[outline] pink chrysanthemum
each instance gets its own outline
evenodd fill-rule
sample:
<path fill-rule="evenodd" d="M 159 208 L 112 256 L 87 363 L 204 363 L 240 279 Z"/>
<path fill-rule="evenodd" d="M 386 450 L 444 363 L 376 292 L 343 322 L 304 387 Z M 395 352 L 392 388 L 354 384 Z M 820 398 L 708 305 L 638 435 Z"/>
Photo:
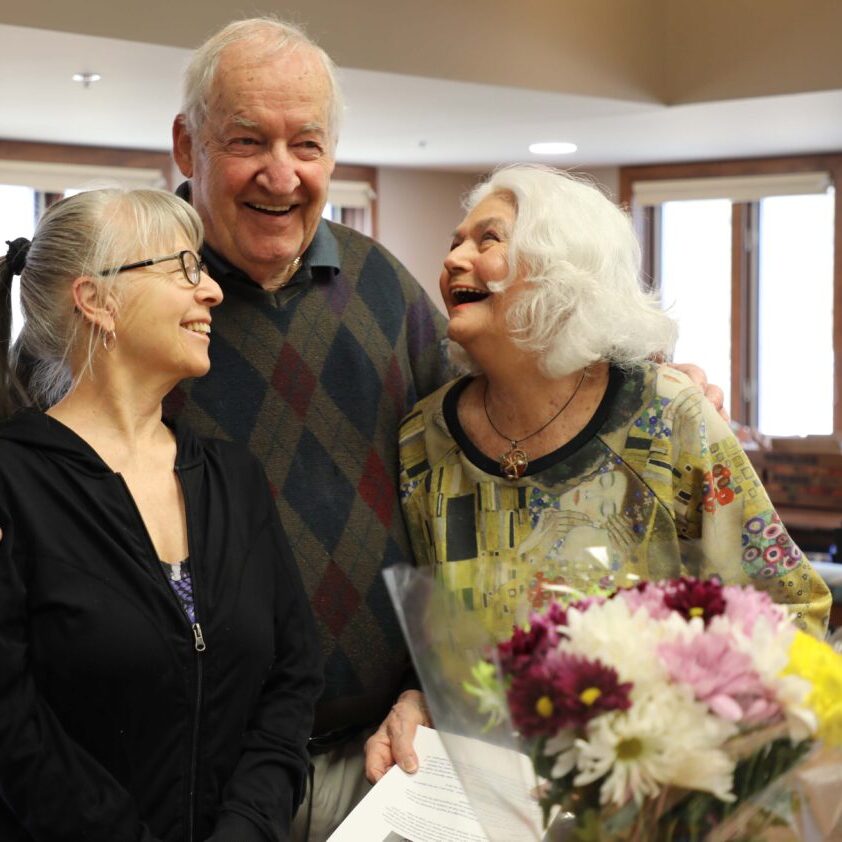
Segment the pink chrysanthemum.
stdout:
<path fill-rule="evenodd" d="M 621 589 L 616 592 L 615 597 L 619 597 L 627 603 L 630 613 L 633 614 L 642 609 L 655 620 L 662 620 L 667 618 L 672 610 L 665 604 L 665 590 L 657 583 L 644 582 L 634 587 Z"/>
<path fill-rule="evenodd" d="M 664 599 L 666 605 L 689 620 L 695 617 L 701 617 L 706 624 L 715 616 L 723 614 L 725 610 L 725 600 L 723 594 L 723 587 L 720 581 L 713 579 L 703 581 L 688 577 L 683 577 L 671 581 L 667 584 Z"/>
<path fill-rule="evenodd" d="M 523 737 L 551 736 L 561 729 L 581 726 L 594 717 L 607 711 L 626 710 L 630 707 L 631 683 L 620 683 L 616 671 L 596 661 L 564 653 L 552 653 L 541 663 L 534 663 L 513 678 L 507 694 L 513 722 Z"/>
<path fill-rule="evenodd" d="M 718 716 L 729 721 L 753 725 L 768 722 L 778 717 L 782 710 L 773 695 L 754 668 L 751 656 L 735 647 L 726 635 L 708 633 L 695 636 L 691 639 L 666 642 L 659 645 L 658 654 L 673 680 L 690 686 L 698 700 L 704 702 Z"/>
<path fill-rule="evenodd" d="M 723 594 L 725 601 L 725 615 L 727 619 L 743 630 L 744 634 L 751 635 L 757 620 L 762 617 L 768 622 L 773 629 L 780 627 L 786 620 L 786 612 L 784 608 L 774 603 L 768 594 L 753 588 L 731 585 L 723 588 Z"/>

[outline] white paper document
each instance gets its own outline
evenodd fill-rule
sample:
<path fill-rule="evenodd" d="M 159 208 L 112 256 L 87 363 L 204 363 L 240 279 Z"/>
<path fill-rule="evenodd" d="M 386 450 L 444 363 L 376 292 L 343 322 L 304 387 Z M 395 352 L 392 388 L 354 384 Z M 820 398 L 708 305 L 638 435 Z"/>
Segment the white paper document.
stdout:
<path fill-rule="evenodd" d="M 415 742 L 415 749 L 419 759 L 419 770 L 411 776 L 394 766 L 369 793 L 330 838 L 330 842 L 485 842 L 489 840 L 466 797 L 464 789 L 437 731 L 419 726 Z M 454 756 L 467 759 L 458 761 L 460 774 L 464 777 L 487 826 L 493 826 L 495 840 L 541 840 L 541 810 L 528 793 L 528 782 L 533 778 L 530 763 L 525 755 L 476 740 L 446 734 L 448 745 L 460 744 Z"/>

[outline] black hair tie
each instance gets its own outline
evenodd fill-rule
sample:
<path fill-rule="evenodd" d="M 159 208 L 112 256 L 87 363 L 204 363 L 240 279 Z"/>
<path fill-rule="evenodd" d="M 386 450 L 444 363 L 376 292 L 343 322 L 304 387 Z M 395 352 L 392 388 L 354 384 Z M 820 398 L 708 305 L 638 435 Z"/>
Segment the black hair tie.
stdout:
<path fill-rule="evenodd" d="M 8 248 L 6 256 L 6 261 L 13 275 L 20 275 L 26 264 L 26 259 L 31 243 L 27 238 L 18 238 L 12 241 L 6 241 Z"/>

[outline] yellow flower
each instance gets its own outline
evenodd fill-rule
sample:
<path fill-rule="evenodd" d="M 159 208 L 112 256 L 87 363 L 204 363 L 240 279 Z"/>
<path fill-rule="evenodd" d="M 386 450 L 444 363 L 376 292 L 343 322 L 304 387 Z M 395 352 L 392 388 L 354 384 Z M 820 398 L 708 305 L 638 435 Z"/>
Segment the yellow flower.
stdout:
<path fill-rule="evenodd" d="M 807 699 L 807 703 L 819 719 L 818 738 L 830 745 L 842 747 L 842 657 L 827 644 L 803 632 L 797 631 L 789 651 L 789 663 L 784 672 L 800 676 L 812 684 L 812 689 Z"/>

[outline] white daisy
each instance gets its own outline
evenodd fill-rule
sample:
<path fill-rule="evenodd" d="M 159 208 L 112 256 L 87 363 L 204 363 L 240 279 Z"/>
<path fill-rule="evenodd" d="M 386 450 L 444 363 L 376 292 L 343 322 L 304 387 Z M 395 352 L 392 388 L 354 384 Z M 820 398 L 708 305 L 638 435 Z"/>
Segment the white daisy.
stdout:
<path fill-rule="evenodd" d="M 704 626 L 700 623 L 689 623 L 676 613 L 663 620 L 654 620 L 642 609 L 632 614 L 625 600 L 613 599 L 584 611 L 570 609 L 567 616 L 570 639 L 561 643 L 560 648 L 585 657 L 593 657 L 596 652 L 600 661 L 616 670 L 621 681 L 631 681 L 634 686 L 631 694 L 636 697 L 646 693 L 648 688 L 664 684 L 667 680 L 666 672 L 656 653 L 658 644 L 666 640 L 675 640 L 680 636 L 698 633 Z"/>
<path fill-rule="evenodd" d="M 598 716 L 587 725 L 587 740 L 577 740 L 579 773 L 574 780 L 575 785 L 583 785 L 604 778 L 600 792 L 600 803 L 621 806 L 632 798 L 638 803 L 658 793 L 663 786 L 674 785 L 711 792 L 724 800 L 732 800 L 730 792 L 734 764 L 721 749 L 725 740 L 735 732 L 734 726 L 709 715 L 705 706 L 695 701 L 686 687 L 665 686 L 653 690 L 626 711 Z"/>
<path fill-rule="evenodd" d="M 572 730 L 564 729 L 546 741 L 544 748 L 544 755 L 551 757 L 555 756 L 555 762 L 549 777 L 557 780 L 562 778 L 570 772 L 576 766 L 577 754 L 575 734 Z"/>

